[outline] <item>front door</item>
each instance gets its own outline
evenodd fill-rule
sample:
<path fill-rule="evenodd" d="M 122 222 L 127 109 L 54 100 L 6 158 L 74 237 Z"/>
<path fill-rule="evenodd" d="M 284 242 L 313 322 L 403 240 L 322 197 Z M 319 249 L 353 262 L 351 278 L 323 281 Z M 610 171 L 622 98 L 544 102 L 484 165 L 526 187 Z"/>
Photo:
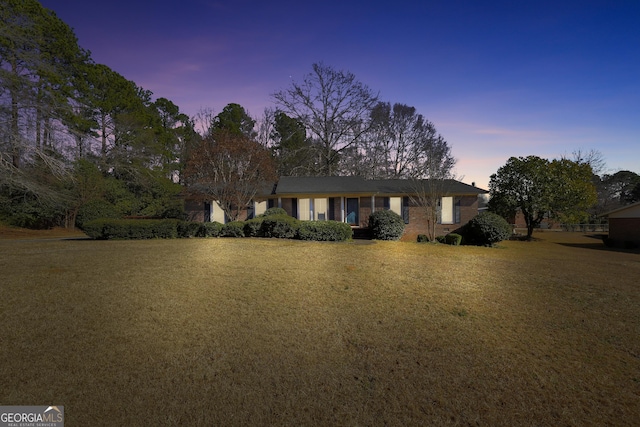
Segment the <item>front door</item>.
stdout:
<path fill-rule="evenodd" d="M 346 210 L 347 216 L 346 214 L 347 223 L 351 225 L 358 226 L 359 224 L 359 198 L 346 198 Z"/>

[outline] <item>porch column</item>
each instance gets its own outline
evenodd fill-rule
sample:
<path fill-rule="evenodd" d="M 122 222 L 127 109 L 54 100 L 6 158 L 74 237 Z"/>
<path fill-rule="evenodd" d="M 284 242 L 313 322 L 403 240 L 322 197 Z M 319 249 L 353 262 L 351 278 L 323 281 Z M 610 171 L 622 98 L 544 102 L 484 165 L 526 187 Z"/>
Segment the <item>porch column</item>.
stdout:
<path fill-rule="evenodd" d="M 345 223 L 345 197 L 340 197 L 341 209 L 341 222 Z"/>
<path fill-rule="evenodd" d="M 282 198 L 280 197 L 278 197 L 278 207 L 281 208 L 282 208 Z"/>
<path fill-rule="evenodd" d="M 375 195 L 372 195 L 371 198 L 371 213 L 375 212 Z"/>

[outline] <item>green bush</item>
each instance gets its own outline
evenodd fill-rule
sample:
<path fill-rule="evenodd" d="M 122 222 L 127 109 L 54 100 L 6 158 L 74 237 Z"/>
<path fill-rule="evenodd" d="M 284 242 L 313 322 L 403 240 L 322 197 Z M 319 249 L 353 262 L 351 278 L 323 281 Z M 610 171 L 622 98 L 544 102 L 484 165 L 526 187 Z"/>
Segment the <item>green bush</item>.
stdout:
<path fill-rule="evenodd" d="M 372 238 L 379 240 L 399 240 L 404 231 L 405 225 L 404 221 L 400 215 L 390 210 L 380 210 L 372 213 L 369 218 L 369 226 L 372 231 Z"/>
<path fill-rule="evenodd" d="M 273 208 L 269 208 L 262 214 L 263 218 L 264 216 L 283 215 L 288 215 L 285 209 L 277 207 L 271 207 Z"/>
<path fill-rule="evenodd" d="M 336 221 L 301 221 L 298 230 L 298 238 L 302 240 L 323 241 L 344 241 L 349 240 L 352 236 L 352 230 L 349 224 Z"/>
<path fill-rule="evenodd" d="M 220 237 L 245 237 L 244 230 L 244 222 L 240 221 L 233 221 L 223 225 L 221 230 Z"/>
<path fill-rule="evenodd" d="M 271 215 L 264 217 L 261 230 L 264 237 L 280 238 L 291 239 L 296 237 L 299 226 L 299 221 L 297 219 L 287 215 L 283 215 Z"/>
<path fill-rule="evenodd" d="M 463 237 L 459 234 L 454 233 L 450 233 L 445 236 L 444 237 L 444 242 L 445 244 L 457 246 L 461 244 L 462 238 Z"/>
<path fill-rule="evenodd" d="M 223 229 L 223 224 L 216 222 L 207 222 L 205 223 L 201 223 L 197 234 L 195 235 L 198 237 L 219 237 L 221 233 L 222 227 Z"/>
<path fill-rule="evenodd" d="M 86 234 L 93 239 L 140 239 L 163 238 L 176 238 L 178 235 L 177 230 L 179 221 L 174 219 L 155 220 L 145 219 L 98 219 L 89 221 L 84 224 Z"/>
<path fill-rule="evenodd" d="M 420 243 L 424 243 L 429 242 L 428 236 L 424 234 L 419 234 L 417 237 L 417 242 Z"/>
<path fill-rule="evenodd" d="M 512 229 L 508 222 L 500 215 L 490 212 L 482 212 L 475 217 L 464 226 L 462 230 L 463 239 L 466 244 L 493 246 L 494 244 L 507 239 L 512 235 Z"/>
<path fill-rule="evenodd" d="M 200 230 L 202 223 L 193 221 L 178 221 L 177 231 L 178 237 L 183 238 L 189 238 L 197 236 Z"/>
<path fill-rule="evenodd" d="M 436 242 L 443 244 L 446 244 L 446 241 L 445 236 L 436 236 L 435 238 Z"/>
<path fill-rule="evenodd" d="M 264 217 L 258 217 L 245 221 L 244 226 L 244 235 L 247 237 L 262 237 L 263 233 L 262 232 L 262 225 Z"/>
<path fill-rule="evenodd" d="M 81 206 L 76 217 L 76 226 L 84 231 L 84 224 L 89 221 L 102 218 L 109 218 L 113 219 L 122 217 L 115 206 L 108 202 L 103 200 L 92 200 Z"/>

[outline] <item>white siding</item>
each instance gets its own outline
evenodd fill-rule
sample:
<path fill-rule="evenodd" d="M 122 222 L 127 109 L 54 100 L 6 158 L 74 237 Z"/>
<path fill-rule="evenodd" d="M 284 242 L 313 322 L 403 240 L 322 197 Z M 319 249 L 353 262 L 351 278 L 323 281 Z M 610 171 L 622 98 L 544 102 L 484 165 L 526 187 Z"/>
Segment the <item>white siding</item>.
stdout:
<path fill-rule="evenodd" d="M 400 197 L 390 197 L 389 204 L 391 212 L 392 211 L 396 213 L 401 216 L 402 216 L 402 198 Z"/>
<path fill-rule="evenodd" d="M 262 201 L 264 202 L 255 202 L 255 206 L 254 211 L 255 216 L 261 215 L 261 214 L 265 213 L 265 212 L 267 208 L 267 201 Z"/>
<path fill-rule="evenodd" d="M 314 210 L 315 220 L 320 220 L 320 217 L 323 216 L 323 219 L 326 220 L 328 219 L 328 199 L 324 198 L 319 198 L 321 199 L 314 199 Z"/>
<path fill-rule="evenodd" d="M 224 212 L 220 206 L 217 202 L 218 201 L 212 201 L 211 206 L 212 213 L 211 214 L 211 221 L 214 222 L 218 222 L 224 224 L 225 222 L 225 216 Z"/>
<path fill-rule="evenodd" d="M 306 198 L 300 198 L 302 199 L 298 199 L 298 219 L 303 220 L 310 220 L 310 212 L 311 208 L 310 199 Z"/>

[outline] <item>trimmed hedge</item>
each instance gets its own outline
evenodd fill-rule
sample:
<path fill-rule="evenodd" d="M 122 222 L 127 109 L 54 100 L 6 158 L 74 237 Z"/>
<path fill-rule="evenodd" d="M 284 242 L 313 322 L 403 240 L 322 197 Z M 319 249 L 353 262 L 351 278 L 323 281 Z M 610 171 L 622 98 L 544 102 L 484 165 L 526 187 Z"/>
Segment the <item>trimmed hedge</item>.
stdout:
<path fill-rule="evenodd" d="M 396 213 L 390 210 L 380 210 L 372 213 L 369 218 L 369 226 L 372 231 L 372 238 L 379 240 L 399 240 L 404 231 L 405 225 L 403 218 Z"/>
<path fill-rule="evenodd" d="M 301 221 L 298 230 L 298 238 L 302 240 L 317 241 L 344 241 L 349 240 L 352 236 L 352 230 L 349 224 L 336 221 Z"/>
<path fill-rule="evenodd" d="M 195 235 L 198 237 L 203 237 L 207 238 L 212 237 L 219 237 L 221 233 L 222 227 L 223 229 L 223 224 L 216 222 L 207 222 L 205 223 L 201 223 L 197 234 Z"/>
<path fill-rule="evenodd" d="M 247 237 L 262 237 L 263 235 L 262 228 L 262 224 L 265 217 L 258 217 L 245 221 L 244 226 L 244 235 Z"/>
<path fill-rule="evenodd" d="M 173 219 L 154 220 L 148 219 L 109 219 L 106 218 L 89 221 L 84 224 L 84 232 L 90 237 L 94 239 L 101 239 L 105 240 L 112 239 L 141 239 L 164 238 L 175 238 L 179 236 L 177 232 L 179 220 Z"/>
<path fill-rule="evenodd" d="M 262 215 L 262 217 L 277 215 L 288 215 L 285 209 L 277 207 L 267 208 L 266 210 Z"/>
<path fill-rule="evenodd" d="M 462 228 L 462 233 L 465 244 L 492 246 L 501 241 L 508 239 L 512 234 L 512 229 L 508 222 L 501 216 L 491 212 L 481 212 Z"/>
<path fill-rule="evenodd" d="M 244 222 L 240 221 L 233 221 L 223 225 L 221 230 L 220 237 L 245 237 L 244 228 Z"/>
<path fill-rule="evenodd" d="M 180 221 L 177 226 L 177 231 L 178 237 L 183 238 L 189 238 L 197 236 L 200 230 L 202 223 L 193 221 Z"/>
<path fill-rule="evenodd" d="M 290 216 L 278 214 L 280 215 L 271 215 L 264 217 L 261 229 L 264 237 L 279 238 L 291 239 L 296 237 L 300 221 Z"/>

